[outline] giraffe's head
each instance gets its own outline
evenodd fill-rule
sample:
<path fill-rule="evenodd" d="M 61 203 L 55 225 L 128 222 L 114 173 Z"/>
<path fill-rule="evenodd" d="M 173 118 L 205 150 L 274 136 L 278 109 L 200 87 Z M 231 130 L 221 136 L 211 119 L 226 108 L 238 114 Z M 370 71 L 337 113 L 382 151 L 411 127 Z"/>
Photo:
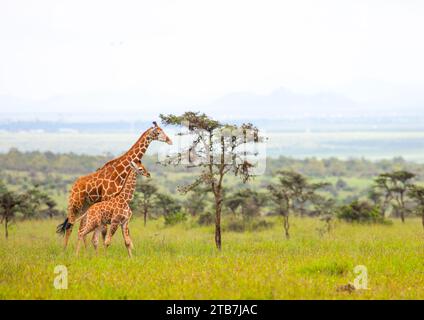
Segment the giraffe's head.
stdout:
<path fill-rule="evenodd" d="M 167 144 L 172 145 L 173 142 L 172 141 L 165 133 L 162 128 L 161 129 L 155 121 L 153 123 L 153 127 L 151 128 L 151 132 L 153 140 L 157 140 L 162 142 L 166 142 Z"/>
<path fill-rule="evenodd" d="M 150 178 L 150 174 L 145 167 L 141 162 L 140 160 L 133 160 L 135 161 L 131 161 L 131 167 L 134 169 L 137 174 Z"/>

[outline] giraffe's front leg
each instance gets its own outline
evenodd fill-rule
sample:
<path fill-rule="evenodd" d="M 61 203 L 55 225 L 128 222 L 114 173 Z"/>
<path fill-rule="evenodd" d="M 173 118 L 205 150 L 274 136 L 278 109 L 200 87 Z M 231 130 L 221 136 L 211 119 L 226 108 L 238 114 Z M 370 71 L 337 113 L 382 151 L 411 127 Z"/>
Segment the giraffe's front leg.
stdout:
<path fill-rule="evenodd" d="M 78 228 L 82 230 L 84 229 L 87 222 L 87 217 L 85 217 L 81 220 L 80 224 L 80 228 Z M 87 235 L 84 235 L 83 238 L 84 246 L 86 250 L 87 248 Z"/>
<path fill-rule="evenodd" d="M 121 226 L 123 236 L 125 243 L 126 249 L 127 247 L 128 254 L 131 259 L 132 256 L 132 252 L 133 246 L 132 241 L 130 237 L 129 232 L 128 221 L 125 221 Z"/>
<path fill-rule="evenodd" d="M 80 227 L 78 233 L 78 241 L 77 245 L 76 254 L 78 256 L 81 244 L 83 242 L 86 235 L 91 232 L 95 229 L 99 227 L 99 225 L 95 219 L 91 220 L 87 218 L 87 219 L 86 223 L 80 225 Z"/>
<path fill-rule="evenodd" d="M 79 215 L 83 209 L 84 205 L 84 194 L 79 192 L 79 187 L 77 184 L 72 187 L 70 199 L 68 200 L 67 217 L 67 226 L 65 226 L 64 249 L 66 249 L 68 244 L 69 239 L 72 232 L 73 226 L 75 220 Z"/>
<path fill-rule="evenodd" d="M 104 243 L 106 248 L 110 246 L 111 240 L 117 229 L 119 225 L 117 222 L 112 222 L 110 227 L 107 233 L 106 238 Z"/>

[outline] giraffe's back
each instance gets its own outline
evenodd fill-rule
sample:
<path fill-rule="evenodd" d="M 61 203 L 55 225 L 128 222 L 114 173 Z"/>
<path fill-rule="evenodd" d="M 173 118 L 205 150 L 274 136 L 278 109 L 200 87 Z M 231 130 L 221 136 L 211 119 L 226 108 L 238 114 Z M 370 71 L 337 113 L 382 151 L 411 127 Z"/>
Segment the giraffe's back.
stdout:
<path fill-rule="evenodd" d="M 108 200 L 117 194 L 123 186 L 123 183 L 126 175 L 124 171 L 119 175 L 114 172 L 114 167 L 109 166 L 95 172 L 79 178 L 75 182 L 72 187 L 69 200 L 71 206 L 74 205 L 80 208 L 84 203 L 89 204 L 93 204 L 104 200 Z"/>
<path fill-rule="evenodd" d="M 100 222 L 104 224 L 110 224 L 112 220 L 116 218 L 123 219 L 131 217 L 131 210 L 127 201 L 126 201 L 121 197 L 117 196 L 109 200 L 96 203 L 89 208 L 87 212 L 87 219 Z"/>

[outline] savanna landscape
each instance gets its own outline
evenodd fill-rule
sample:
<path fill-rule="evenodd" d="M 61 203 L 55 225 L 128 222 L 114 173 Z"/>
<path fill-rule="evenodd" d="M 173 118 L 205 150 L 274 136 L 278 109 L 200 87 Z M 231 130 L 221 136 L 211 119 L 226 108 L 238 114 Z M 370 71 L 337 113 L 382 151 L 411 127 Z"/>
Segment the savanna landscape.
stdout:
<path fill-rule="evenodd" d="M 151 174 L 151 178 L 139 177 L 131 206 L 133 214 L 130 225 L 134 249 L 132 258 L 128 258 L 122 237 L 119 231 L 107 250 L 101 246 L 97 255 L 90 244 L 75 256 L 76 236 L 74 232 L 67 250 L 63 250 L 63 238 L 54 231 L 65 215 L 71 186 L 78 177 L 94 171 L 110 160 L 111 155 L 99 156 L 34 151 L 26 152 L 12 149 L 0 155 L 2 190 L 1 199 L 3 232 L 1 246 L 1 298 L 6 299 L 422 299 L 424 295 L 424 224 L 421 180 L 424 175 L 424 165 L 397 158 L 391 160 L 339 159 L 268 157 L 264 173 L 245 180 L 230 173 L 222 181 L 223 198 L 220 249 L 214 239 L 216 232 L 216 202 L 208 180 L 197 183 L 196 176 L 202 177 L 201 167 L 170 165 L 170 161 L 158 161 L 158 157 L 145 155 L 142 161 Z M 66 266 L 69 279 L 67 290 L 58 290 L 53 286 L 55 266 Z M 357 267 L 366 268 L 366 288 L 356 288 L 354 283 L 359 274 Z M 6 216 L 8 192 L 20 203 Z M 188 190 L 182 190 L 182 186 L 194 186 Z M 6 239 L 6 217 L 8 221 Z"/>
<path fill-rule="evenodd" d="M 35 316 L 35 305 L 44 307 L 43 316 L 79 315 L 82 309 L 91 311 L 95 317 L 128 315 L 131 303 L 138 318 L 152 313 L 163 319 L 233 316 L 265 319 L 275 314 L 286 316 L 292 300 L 309 300 L 293 304 L 296 317 L 309 310 L 317 318 L 320 303 L 311 300 L 331 300 L 323 305 L 323 316 L 365 315 L 357 300 L 387 300 L 375 317 L 396 307 L 392 300 L 424 301 L 424 41 L 424 1 L 412 0 L 251 0 L 211 1 L 53 0 L 1 0 L 0 7 L 0 316 L 9 304 L 15 318 L 22 309 Z M 29 302 L 12 300 L 53 300 L 60 305 L 57 313 L 45 301 Z M 337 313 L 334 300 L 351 300 Z M 87 306 L 88 300 L 108 300 Z M 401 305 L 402 315 L 413 309 Z"/>

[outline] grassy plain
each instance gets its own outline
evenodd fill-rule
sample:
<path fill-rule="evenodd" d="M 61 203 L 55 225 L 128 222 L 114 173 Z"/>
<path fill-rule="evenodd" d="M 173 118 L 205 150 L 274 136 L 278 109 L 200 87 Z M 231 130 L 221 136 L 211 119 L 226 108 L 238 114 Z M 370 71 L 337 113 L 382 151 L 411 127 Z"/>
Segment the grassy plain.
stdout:
<path fill-rule="evenodd" d="M 108 251 L 100 250 L 98 257 L 90 247 L 75 258 L 75 230 L 71 239 L 71 245 L 65 253 L 62 248 L 62 239 L 54 233 L 58 220 L 29 221 L 19 222 L 12 227 L 9 240 L 0 237 L 0 299 L 333 299 L 424 299 L 424 233 L 419 219 L 408 219 L 404 225 L 395 219 L 393 225 L 354 225 L 338 222 L 331 233 L 320 237 L 316 229 L 323 225 L 318 219 L 306 218 L 296 218 L 292 219 L 291 240 L 284 240 L 282 233 L 281 222 L 278 217 L 270 217 L 273 227 L 263 231 L 239 233 L 223 231 L 223 251 L 218 253 L 213 244 L 213 227 L 199 227 L 191 221 L 171 227 L 165 227 L 161 219 L 148 221 L 147 227 L 143 227 L 142 220 L 135 217 L 130 225 L 135 250 L 133 260 L 127 257 L 121 234 L 117 232 Z M 368 290 L 340 291 L 339 287 L 353 282 L 356 276 L 353 270 L 356 265 L 364 265 L 368 270 Z M 53 287 L 54 269 L 58 265 L 65 265 L 68 270 L 68 290 L 58 290 Z"/>

